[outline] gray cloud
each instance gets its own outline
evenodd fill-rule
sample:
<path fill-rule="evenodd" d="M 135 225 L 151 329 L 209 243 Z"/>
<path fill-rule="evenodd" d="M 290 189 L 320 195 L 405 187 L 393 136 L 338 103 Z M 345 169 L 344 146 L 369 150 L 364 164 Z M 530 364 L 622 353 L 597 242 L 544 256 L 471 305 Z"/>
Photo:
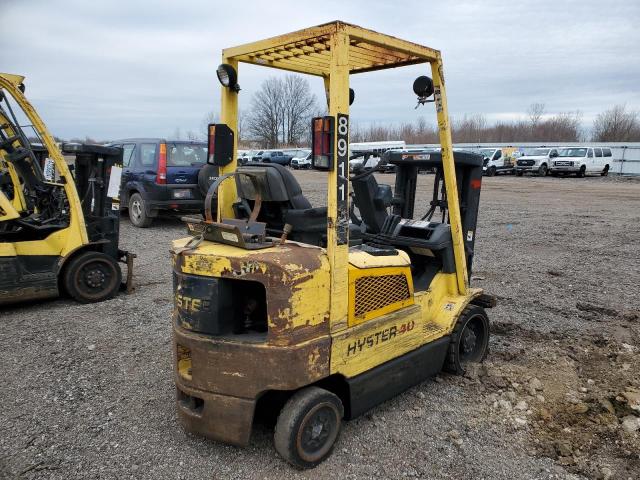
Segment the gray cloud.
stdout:
<path fill-rule="evenodd" d="M 635 25 L 640 17 L 640 3 L 612 0 L 605 5 L 595 1 L 501 1 L 433 3 L 421 1 L 342 1 L 306 2 L 287 0 L 276 2 L 241 1 L 229 2 L 194 1 L 170 2 L 142 1 L 89 2 L 78 0 L 0 0 L 2 15 L 0 70 L 27 75 L 28 95 L 55 134 L 65 137 L 89 135 L 98 138 L 146 135 L 170 135 L 178 126 L 182 132 L 200 129 L 205 113 L 219 109 L 219 87 L 215 73 L 222 48 L 322 23 L 337 18 L 440 49 L 443 53 L 451 115 L 481 113 L 492 119 L 520 116 L 532 102 L 544 102 L 549 113 L 580 110 L 587 128 L 597 113 L 619 102 L 640 110 L 640 33 Z M 433 118 L 430 107 L 413 110 L 412 78 L 426 70 L 424 65 L 395 70 L 353 76 L 351 82 L 358 95 L 351 114 L 359 123 L 410 121 L 421 115 Z M 240 108 L 248 109 L 252 93 L 266 77 L 283 73 L 244 64 L 240 69 Z M 309 76 L 314 92 L 323 100 L 322 80 Z"/>

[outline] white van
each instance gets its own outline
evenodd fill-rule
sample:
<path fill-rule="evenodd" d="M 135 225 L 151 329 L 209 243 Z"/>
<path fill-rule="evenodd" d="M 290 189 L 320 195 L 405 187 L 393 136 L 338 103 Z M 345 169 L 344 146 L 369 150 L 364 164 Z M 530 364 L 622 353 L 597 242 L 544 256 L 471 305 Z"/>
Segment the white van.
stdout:
<path fill-rule="evenodd" d="M 493 176 L 499 173 L 511 174 L 515 173 L 515 167 L 511 156 L 502 148 L 482 148 L 477 151 L 484 157 L 483 168 L 483 174 L 489 176 Z"/>
<path fill-rule="evenodd" d="M 526 148 L 521 156 L 516 161 L 516 174 L 521 177 L 525 172 L 536 173 L 540 176 L 546 176 L 552 161 L 558 156 L 558 148 L 551 148 L 537 147 L 535 148 Z"/>
<path fill-rule="evenodd" d="M 591 175 L 598 174 L 603 176 L 607 175 L 613 161 L 611 149 L 607 147 L 567 147 L 558 149 L 558 155 L 552 162 L 549 173 L 553 176 L 574 174 L 578 177 L 583 177 L 586 175 Z"/>

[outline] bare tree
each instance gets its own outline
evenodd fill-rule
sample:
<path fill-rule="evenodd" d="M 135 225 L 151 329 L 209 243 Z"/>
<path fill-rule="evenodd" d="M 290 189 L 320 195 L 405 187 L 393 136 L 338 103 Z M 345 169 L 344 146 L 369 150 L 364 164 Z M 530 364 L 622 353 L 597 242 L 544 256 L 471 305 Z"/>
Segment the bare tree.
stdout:
<path fill-rule="evenodd" d="M 287 75 L 283 81 L 283 91 L 284 95 L 282 100 L 284 126 L 283 131 L 283 143 L 290 145 L 298 145 L 305 134 L 310 127 L 310 121 L 312 114 L 316 108 L 316 97 L 311 93 L 309 83 L 306 79 L 298 75 Z"/>
<path fill-rule="evenodd" d="M 640 139 L 640 123 L 638 111 L 627 111 L 625 105 L 617 105 L 612 108 L 598 115 L 594 122 L 592 136 L 594 141 L 605 141 L 609 142 L 622 141 L 631 141 Z"/>
<path fill-rule="evenodd" d="M 308 80 L 296 75 L 288 75 L 282 79 L 272 77 L 263 82 L 259 91 L 255 93 L 252 99 L 252 109 L 246 120 L 246 129 L 253 140 L 267 148 L 276 148 L 282 145 L 296 145 L 305 140 L 310 126 L 309 120 L 317 108 L 315 96 L 311 93 Z"/>
<path fill-rule="evenodd" d="M 219 114 L 214 111 L 208 111 L 203 118 L 201 124 L 201 129 L 203 138 L 207 138 L 208 134 L 208 124 L 214 124 L 219 122 Z"/>
<path fill-rule="evenodd" d="M 541 120 L 545 110 L 545 103 L 532 103 L 527 110 L 527 114 L 529 118 L 532 128 L 534 129 L 537 127 Z"/>
<path fill-rule="evenodd" d="M 283 86 L 281 81 L 278 78 L 272 77 L 263 82 L 259 91 L 254 94 L 252 100 L 252 110 L 247 122 L 247 127 L 252 138 L 265 148 L 277 148 L 279 141 L 279 133 L 282 123 Z"/>

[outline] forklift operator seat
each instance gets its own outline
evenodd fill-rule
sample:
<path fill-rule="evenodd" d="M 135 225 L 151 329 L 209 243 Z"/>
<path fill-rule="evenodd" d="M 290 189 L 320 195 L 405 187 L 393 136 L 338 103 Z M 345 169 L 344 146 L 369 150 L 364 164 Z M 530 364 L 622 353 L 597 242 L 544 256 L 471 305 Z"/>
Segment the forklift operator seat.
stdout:
<path fill-rule="evenodd" d="M 240 202 L 234 205 L 235 214 L 237 218 L 248 218 L 255 202 L 256 196 L 254 180 L 260 184 L 262 204 L 257 220 L 267 224 L 267 231 L 270 235 L 277 236 L 282 234 L 285 224 L 291 224 L 292 228 L 289 239 L 320 246 L 326 244 L 327 214 L 327 207 L 313 208 L 308 199 L 303 195 L 302 190 L 297 180 L 287 168 L 279 164 L 251 162 L 237 168 L 236 185 Z M 251 174 L 252 178 L 241 173 Z"/>

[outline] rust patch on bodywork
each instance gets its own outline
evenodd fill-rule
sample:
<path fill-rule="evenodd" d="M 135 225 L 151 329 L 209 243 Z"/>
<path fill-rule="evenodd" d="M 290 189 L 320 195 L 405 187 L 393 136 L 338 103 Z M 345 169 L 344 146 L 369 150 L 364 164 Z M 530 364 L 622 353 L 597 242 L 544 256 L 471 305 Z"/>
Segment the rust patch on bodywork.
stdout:
<path fill-rule="evenodd" d="M 188 387 L 213 393 L 254 399 L 262 392 L 270 390 L 294 390 L 329 376 L 331 339 L 328 335 L 299 345 L 281 347 L 259 343 L 245 343 L 228 341 L 214 337 L 206 337 L 188 332 L 174 325 L 174 335 L 175 345 L 190 350 L 192 366 L 191 381 L 181 377 L 180 382 Z"/>
<path fill-rule="evenodd" d="M 267 343 L 275 345 L 293 345 L 328 334 L 329 328 L 329 285 L 328 262 L 326 255 L 322 249 L 305 247 L 289 241 L 284 245 L 257 251 L 249 251 L 225 245 L 204 242 L 195 249 L 182 251 L 178 248 L 174 249 L 174 268 L 179 272 L 197 275 L 253 281 L 263 284 L 266 291 L 268 328 Z"/>

